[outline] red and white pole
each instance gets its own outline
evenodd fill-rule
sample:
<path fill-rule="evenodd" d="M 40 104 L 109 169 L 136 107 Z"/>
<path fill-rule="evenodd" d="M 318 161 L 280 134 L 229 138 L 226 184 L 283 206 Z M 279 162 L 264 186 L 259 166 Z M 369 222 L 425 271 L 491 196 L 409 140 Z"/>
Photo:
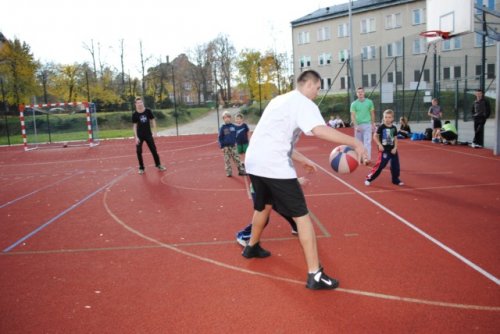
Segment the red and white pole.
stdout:
<path fill-rule="evenodd" d="M 20 116 L 21 130 L 24 148 L 25 152 L 26 151 L 28 150 L 27 143 L 26 129 L 24 115 L 24 111 L 25 107 L 24 104 L 21 104 L 20 107 L 19 112 L 20 110 Z"/>

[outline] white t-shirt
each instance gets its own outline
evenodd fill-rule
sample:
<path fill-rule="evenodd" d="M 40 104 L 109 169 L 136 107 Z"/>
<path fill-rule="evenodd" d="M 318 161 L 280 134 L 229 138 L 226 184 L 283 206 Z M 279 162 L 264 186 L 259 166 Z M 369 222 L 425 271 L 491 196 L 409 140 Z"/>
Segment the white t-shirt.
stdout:
<path fill-rule="evenodd" d="M 312 135 L 311 131 L 314 127 L 326 124 L 316 104 L 297 90 L 275 97 L 269 104 L 268 104 L 250 139 L 249 146 L 245 155 L 245 166 L 247 173 L 268 178 L 283 179 L 297 178 L 297 175 L 291 157 L 294 146 L 302 132 L 308 135 Z"/>

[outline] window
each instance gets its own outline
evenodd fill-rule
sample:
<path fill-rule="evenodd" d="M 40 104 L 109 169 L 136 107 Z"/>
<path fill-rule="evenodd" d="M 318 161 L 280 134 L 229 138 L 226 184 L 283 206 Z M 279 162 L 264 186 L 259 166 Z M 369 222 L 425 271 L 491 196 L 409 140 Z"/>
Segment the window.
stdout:
<path fill-rule="evenodd" d="M 317 32 L 317 41 L 321 41 L 330 40 L 331 38 L 331 36 L 330 27 L 321 27 L 323 28 L 319 28 Z"/>
<path fill-rule="evenodd" d="M 423 76 L 422 75 L 421 81 L 425 82 L 429 82 L 430 80 L 430 73 L 429 69 L 424 69 Z M 420 77 L 420 72 L 419 70 L 415 70 L 414 73 L 414 81 L 417 82 L 419 81 Z"/>
<path fill-rule="evenodd" d="M 365 46 L 367 47 L 363 47 L 361 51 L 362 59 L 375 59 L 376 57 L 376 50 L 375 46 Z"/>
<path fill-rule="evenodd" d="M 482 74 L 482 65 L 476 65 L 475 69 L 476 79 L 479 79 Z"/>
<path fill-rule="evenodd" d="M 332 83 L 332 82 L 331 78 L 327 78 L 326 81 L 326 89 L 328 90 L 330 87 Z"/>
<path fill-rule="evenodd" d="M 369 87 L 369 75 L 365 74 L 363 74 L 362 77 L 362 86 L 365 87 Z"/>
<path fill-rule="evenodd" d="M 310 39 L 309 32 L 307 31 L 303 31 L 298 33 L 298 44 L 305 44 L 310 43 Z"/>
<path fill-rule="evenodd" d="M 338 26 L 338 37 L 340 38 L 344 37 L 348 37 L 349 35 L 349 25 L 348 23 L 344 23 L 339 25 Z"/>
<path fill-rule="evenodd" d="M 495 74 L 495 64 L 487 64 L 487 74 L 486 74 L 488 79 L 495 79 L 496 75 Z"/>
<path fill-rule="evenodd" d="M 413 41 L 412 53 L 415 54 L 421 54 L 426 53 L 426 38 L 418 38 Z"/>
<path fill-rule="evenodd" d="M 304 56 L 300 58 L 300 66 L 301 68 L 306 67 L 310 67 L 311 65 L 311 57 L 309 56 Z"/>
<path fill-rule="evenodd" d="M 319 65 L 322 66 L 331 64 L 331 58 L 332 60 L 331 54 L 326 54 L 326 53 L 324 54 L 320 54 L 318 58 L 319 60 Z"/>
<path fill-rule="evenodd" d="M 339 53 L 339 62 L 343 62 L 349 58 L 349 50 L 345 49 L 344 50 L 340 50 Z"/>
<path fill-rule="evenodd" d="M 478 47 L 482 47 L 482 35 L 478 33 L 475 33 L 475 46 Z M 485 45 L 487 46 L 491 46 L 494 45 L 494 41 L 492 38 L 488 37 L 486 37 L 486 41 Z"/>
<path fill-rule="evenodd" d="M 373 18 L 367 18 L 369 19 L 365 19 L 361 20 L 361 30 L 360 28 L 361 34 L 362 34 L 374 32 L 376 31 L 375 24 L 375 19 Z"/>
<path fill-rule="evenodd" d="M 475 0 L 475 5 L 481 6 L 485 5 L 488 9 L 495 10 L 495 0 Z M 482 14 L 480 10 L 476 10 L 476 14 Z"/>
<path fill-rule="evenodd" d="M 453 77 L 456 78 L 460 78 L 461 76 L 461 66 L 454 66 L 454 72 Z"/>
<path fill-rule="evenodd" d="M 402 42 L 400 41 L 396 42 L 394 42 L 390 44 L 387 45 L 387 57 L 393 57 L 402 56 Z"/>
<path fill-rule="evenodd" d="M 341 77 L 340 80 L 340 89 L 349 89 L 350 87 L 350 79 L 347 75 L 346 77 Z"/>
<path fill-rule="evenodd" d="M 422 79 L 426 82 L 430 82 L 430 70 L 428 69 L 424 69 L 424 79 Z"/>
<path fill-rule="evenodd" d="M 443 70 L 443 79 L 445 80 L 449 80 L 451 77 L 450 71 L 450 67 L 444 67 Z"/>
<path fill-rule="evenodd" d="M 376 74 L 363 74 L 362 79 L 362 86 L 365 87 L 372 87 L 376 86 L 377 82 L 376 78 Z"/>
<path fill-rule="evenodd" d="M 396 73 L 393 72 L 388 72 L 387 79 L 388 79 L 387 81 L 391 83 L 394 83 L 394 74 L 395 74 L 396 82 L 398 85 L 402 84 L 402 72 L 400 71 L 396 72 Z"/>
<path fill-rule="evenodd" d="M 385 29 L 390 29 L 401 28 L 402 24 L 401 13 L 398 13 L 394 14 L 386 15 L 385 20 Z"/>
<path fill-rule="evenodd" d="M 446 40 L 443 40 L 442 46 L 442 50 L 444 51 L 448 51 L 452 50 L 461 49 L 462 43 L 461 37 L 459 36 Z"/>
<path fill-rule="evenodd" d="M 426 22 L 425 17 L 425 9 L 421 8 L 422 9 L 416 9 L 412 10 L 412 25 L 420 25 L 425 23 Z"/>
<path fill-rule="evenodd" d="M 401 85 L 403 83 L 402 78 L 402 73 L 403 72 L 400 71 L 396 72 L 396 84 Z"/>

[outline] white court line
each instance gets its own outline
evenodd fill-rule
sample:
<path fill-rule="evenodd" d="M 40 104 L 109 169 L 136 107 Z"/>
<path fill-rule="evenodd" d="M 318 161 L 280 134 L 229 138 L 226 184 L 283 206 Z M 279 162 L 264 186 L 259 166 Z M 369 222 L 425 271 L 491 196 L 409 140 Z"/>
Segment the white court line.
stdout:
<path fill-rule="evenodd" d="M 122 158 L 126 158 L 135 157 L 136 155 L 135 153 L 133 154 L 122 155 L 116 156 L 100 157 L 96 158 L 86 159 L 64 160 L 65 163 L 86 162 L 94 161 L 113 160 Z M 194 146 L 189 146 L 182 148 L 175 149 L 169 150 L 158 150 L 158 153 L 172 153 L 187 150 L 200 148 L 213 145 L 217 143 L 216 141 L 210 141 L 210 142 Z M 24 166 L 22 167 L 30 166 L 47 165 L 56 164 L 60 164 L 61 162 L 59 159 L 58 161 L 40 162 L 28 163 L 12 164 L 0 165 L 0 168 L 7 167 L 11 167 Z"/>
<path fill-rule="evenodd" d="M 0 209 L 1 209 L 15 203 L 16 202 L 23 199 L 33 195 L 41 191 L 54 186 L 58 184 L 63 182 L 68 179 L 81 174 L 84 173 L 81 171 L 76 173 L 59 180 L 51 184 L 50 184 L 26 194 L 15 199 L 0 205 Z"/>
<path fill-rule="evenodd" d="M 177 245 L 165 243 L 144 234 L 128 225 L 117 216 L 109 207 L 107 201 L 108 192 L 105 192 L 103 198 L 103 204 L 108 214 L 112 217 L 114 221 L 133 234 L 141 238 L 159 246 L 189 257 L 224 268 L 252 275 L 304 286 L 304 282 L 293 279 L 278 276 L 255 271 L 228 264 L 203 256 L 195 254 L 185 250 L 180 249 Z M 391 300 L 403 302 L 444 307 L 456 308 L 470 310 L 491 311 L 500 312 L 500 307 L 494 306 L 488 306 L 453 303 L 444 302 L 405 297 L 352 289 L 341 288 L 337 288 L 336 291 L 357 295 L 387 300 Z"/>
<path fill-rule="evenodd" d="M 117 182 L 132 170 L 130 167 L 126 172 L 111 181 L 93 192 L 77 202 L 61 212 L 57 215 L 37 228 L 18 240 L 14 243 L 2 251 L 5 253 L 9 252 L 20 244 L 38 233 L 57 220 L 87 201 L 100 192 L 104 189 L 111 187 L 115 183 Z"/>
<path fill-rule="evenodd" d="M 478 272 L 486 277 L 498 285 L 500 285 L 500 279 L 491 274 L 474 263 L 441 242 L 428 234 L 411 223 L 391 210 L 375 200 L 340 178 L 324 168 L 313 161 L 314 164 L 321 170 L 349 188 L 364 198 L 380 208 L 387 213 L 395 218 L 400 222 L 407 226 L 419 234 L 447 252 Z"/>

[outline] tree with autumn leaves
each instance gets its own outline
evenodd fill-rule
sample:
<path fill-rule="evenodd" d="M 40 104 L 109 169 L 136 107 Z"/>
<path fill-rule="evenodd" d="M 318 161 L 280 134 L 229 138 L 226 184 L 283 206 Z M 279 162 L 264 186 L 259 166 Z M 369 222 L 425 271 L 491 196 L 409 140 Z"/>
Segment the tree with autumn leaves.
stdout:
<path fill-rule="evenodd" d="M 113 105 L 115 109 L 108 110 L 123 110 L 135 96 L 143 96 L 157 108 L 171 107 L 174 96 L 178 105 L 186 104 L 197 105 L 207 101 L 217 99 L 226 105 L 242 100 L 242 96 L 252 101 L 267 100 L 290 89 L 290 77 L 286 58 L 269 51 L 264 54 L 251 50 L 244 50 L 238 55 L 232 43 L 226 35 L 221 34 L 208 43 L 196 46 L 186 54 L 179 55 L 170 62 L 158 56 L 156 64 L 151 64 L 154 58 L 150 56 L 144 57 L 141 43 L 141 66 L 144 71 L 141 79 L 133 78 L 125 69 L 123 62 L 125 47 L 124 39 L 120 41 L 122 65 L 120 71 L 104 63 L 99 58 L 101 45 L 92 43 L 83 47 L 91 54 L 92 62 L 66 64 L 44 63 L 37 61 L 28 44 L 17 39 L 11 40 L 3 38 L 0 54 L 0 77 L 4 94 L 3 98 L 11 107 L 24 103 L 49 103 L 65 101 L 88 101 L 97 102 L 100 106 Z"/>

